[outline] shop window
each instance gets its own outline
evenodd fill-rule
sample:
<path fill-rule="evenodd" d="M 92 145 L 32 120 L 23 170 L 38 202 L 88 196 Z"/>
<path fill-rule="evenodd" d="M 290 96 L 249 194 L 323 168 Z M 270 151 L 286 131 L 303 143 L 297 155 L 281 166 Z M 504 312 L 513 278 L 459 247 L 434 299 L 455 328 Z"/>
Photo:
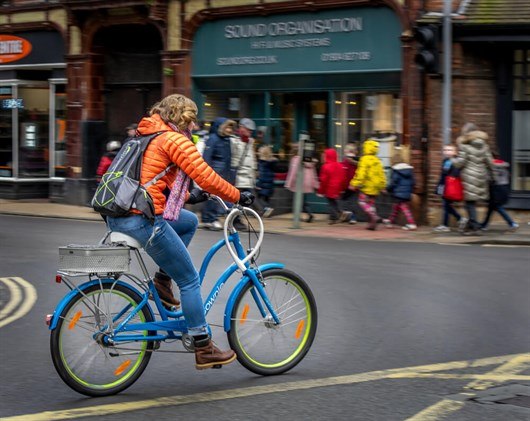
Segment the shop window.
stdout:
<path fill-rule="evenodd" d="M 530 190 L 530 82 L 530 49 L 525 50 L 516 50 L 514 54 L 513 75 L 513 114 L 512 119 L 513 123 L 512 138 L 512 189 L 517 191 L 526 190 Z"/>
<path fill-rule="evenodd" d="M 66 85 L 54 85 L 54 125 L 52 135 L 53 135 L 54 149 L 54 174 L 51 176 L 62 177 L 66 176 Z"/>
<path fill-rule="evenodd" d="M 17 101 L 13 99 L 12 93 L 13 89 L 11 86 L 0 86 L 0 177 L 13 177 L 13 154 L 12 145 L 13 139 L 12 128 L 13 110 L 17 105 Z"/>
<path fill-rule="evenodd" d="M 48 86 L 44 87 L 36 86 L 18 86 L 18 97 L 22 100 L 23 106 L 19 108 L 18 112 L 19 122 L 18 126 L 19 140 L 18 156 L 19 156 L 19 178 L 49 177 L 49 90 Z"/>
<path fill-rule="evenodd" d="M 372 136 L 383 139 L 393 139 L 396 144 L 400 143 L 402 132 L 401 100 L 393 93 L 362 93 L 340 92 L 335 94 L 333 119 L 335 146 L 339 151 L 348 143 L 353 143 L 360 146 L 363 141 Z"/>

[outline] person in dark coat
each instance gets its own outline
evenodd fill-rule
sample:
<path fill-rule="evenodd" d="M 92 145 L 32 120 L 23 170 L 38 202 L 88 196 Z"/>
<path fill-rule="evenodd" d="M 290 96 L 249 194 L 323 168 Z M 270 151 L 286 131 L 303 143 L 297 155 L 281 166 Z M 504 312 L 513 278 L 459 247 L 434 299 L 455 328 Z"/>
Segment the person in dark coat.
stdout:
<path fill-rule="evenodd" d="M 231 143 L 230 138 L 234 133 L 237 126 L 236 122 L 223 117 L 219 117 L 212 123 L 209 136 L 206 142 L 203 154 L 203 158 L 214 170 L 218 174 L 224 179 L 230 183 L 234 183 L 231 166 Z M 220 206 L 216 201 L 210 200 L 205 203 L 202 209 L 201 215 L 202 227 L 206 229 L 215 230 L 221 230 L 222 226 L 217 217 L 221 213 Z"/>
<path fill-rule="evenodd" d="M 507 223 L 512 231 L 515 231 L 519 226 L 509 215 L 504 208 L 504 205 L 508 202 L 510 189 L 510 185 L 509 162 L 503 161 L 497 153 L 493 153 L 493 179 L 490 185 L 490 196 L 488 204 L 488 210 L 485 218 L 481 225 L 481 230 L 486 230 L 491 216 L 495 211 L 499 213 Z"/>
<path fill-rule="evenodd" d="M 459 212 L 454 208 L 453 204 L 454 202 L 443 197 L 446 177 L 460 177 L 460 170 L 453 165 L 452 158 L 456 157 L 457 151 L 455 145 L 445 145 L 443 149 L 443 159 L 439 182 L 438 182 L 435 193 L 438 195 L 442 196 L 443 209 L 442 224 L 434 228 L 434 232 L 442 233 L 443 232 L 450 232 L 449 223 L 449 218 L 451 214 L 456 218 L 459 225 L 465 225 L 467 222 L 467 218 L 461 216 Z"/>
<path fill-rule="evenodd" d="M 393 160 L 394 164 L 391 168 L 391 178 L 390 183 L 387 187 L 387 190 L 391 195 L 394 201 L 391 213 L 388 219 L 382 221 L 388 227 L 392 227 L 399 212 L 403 212 L 407 222 L 402 228 L 405 230 L 416 230 L 417 226 L 415 222 L 409 206 L 415 184 L 415 180 L 414 176 L 413 167 L 404 161 L 401 151 L 397 150 L 394 155 Z"/>
<path fill-rule="evenodd" d="M 256 183 L 256 191 L 259 202 L 260 201 L 263 208 L 263 217 L 267 218 L 271 216 L 274 210 L 271 206 L 270 199 L 274 192 L 274 169 L 277 159 L 274 157 L 272 149 L 269 145 L 262 145 L 258 151 L 258 177 Z"/>

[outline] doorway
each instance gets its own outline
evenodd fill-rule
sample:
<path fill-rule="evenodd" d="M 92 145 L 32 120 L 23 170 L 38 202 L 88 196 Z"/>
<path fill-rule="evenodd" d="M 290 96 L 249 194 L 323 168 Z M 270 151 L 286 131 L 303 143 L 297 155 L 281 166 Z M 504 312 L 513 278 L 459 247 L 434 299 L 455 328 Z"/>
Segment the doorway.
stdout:
<path fill-rule="evenodd" d="M 285 153 L 286 156 L 292 156 L 292 144 L 298 142 L 299 137 L 301 132 L 307 132 L 311 139 L 315 140 L 316 144 L 317 159 L 330 143 L 328 133 L 328 94 L 325 92 L 313 92 L 311 93 L 275 93 L 271 95 L 271 101 L 269 102 L 272 128 L 271 133 L 271 141 L 277 151 Z"/>
<path fill-rule="evenodd" d="M 103 87 L 102 94 L 104 106 L 104 115 L 108 133 L 108 140 L 117 140 L 122 141 L 125 137 L 125 128 L 132 123 L 137 123 L 149 110 L 156 101 L 160 100 L 162 88 L 161 52 L 163 48 L 162 40 L 159 31 L 152 25 L 119 25 L 101 29 L 95 36 L 93 43 L 93 51 L 98 55 L 96 73 L 100 72 L 103 79 Z"/>

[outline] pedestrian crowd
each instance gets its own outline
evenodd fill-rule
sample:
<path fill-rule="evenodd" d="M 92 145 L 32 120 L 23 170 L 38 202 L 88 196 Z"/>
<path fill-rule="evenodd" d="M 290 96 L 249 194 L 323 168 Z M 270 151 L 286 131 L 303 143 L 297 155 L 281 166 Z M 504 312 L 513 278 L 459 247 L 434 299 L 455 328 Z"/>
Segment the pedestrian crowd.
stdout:
<path fill-rule="evenodd" d="M 483 231 L 488 230 L 488 225 L 493 212 L 498 212 L 506 222 L 511 231 L 515 231 L 519 226 L 509 215 L 504 207 L 508 201 L 509 189 L 509 163 L 502 160 L 498 152 L 491 152 L 488 143 L 488 135 L 482 131 L 473 123 L 468 122 L 461 128 L 461 135 L 456 139 L 456 144 L 446 145 L 443 150 L 443 159 L 440 177 L 435 193 L 441 196 L 443 205 L 442 224 L 434 228 L 434 232 L 450 232 L 449 217 L 454 216 L 457 222 L 459 232 L 465 235 L 476 235 Z M 482 222 L 478 221 L 477 206 L 479 202 L 487 203 L 488 208 L 487 213 Z M 467 216 L 463 216 L 455 209 L 454 204 L 463 201 Z"/>
<path fill-rule="evenodd" d="M 344 145 L 341 161 L 336 148 L 325 148 L 320 159 L 316 154 L 310 159 L 304 159 L 295 142 L 291 148 L 292 156 L 286 169 L 284 188 L 294 193 L 301 188 L 302 210 L 306 215 L 302 220 L 310 224 L 316 218 L 309 201 L 312 194 L 326 199 L 328 210 L 328 221 L 330 225 L 341 223 L 357 224 L 359 209 L 367 216 L 367 230 L 376 230 L 380 223 L 386 228 L 394 228 L 400 220 L 398 215 L 403 214 L 403 230 L 417 230 L 411 204 L 414 197 L 415 182 L 414 171 L 404 150 L 398 146 L 394 148 L 390 167 L 385 170 L 382 160 L 378 157 L 379 143 L 376 138 L 368 138 L 362 144 L 362 154 L 358 153 L 358 144 L 353 142 Z M 472 123 L 465 123 L 455 143 L 443 146 L 440 174 L 435 193 L 441 197 L 442 207 L 440 224 L 432 230 L 437 233 L 451 232 L 450 216 L 454 217 L 458 231 L 465 235 L 477 234 L 487 230 L 492 214 L 496 211 L 506 222 L 510 230 L 516 230 L 518 226 L 505 209 L 510 189 L 509 163 L 503 161 L 498 153 L 490 151 L 487 134 Z M 256 194 L 256 200 L 253 206 L 264 218 L 274 215 L 273 197 L 275 190 L 275 176 L 279 161 L 272 145 L 264 141 L 263 128 L 258 129 L 251 118 L 242 118 L 238 121 L 219 116 L 209 125 L 195 122 L 192 139 L 203 159 L 217 174 L 240 190 Z M 200 209 L 201 227 L 211 230 L 222 230 L 220 218 L 224 212 L 216 201 L 207 201 Z M 122 144 L 117 141 L 110 141 L 97 169 L 98 183 Z M 382 195 L 391 200 L 390 212 L 384 218 L 377 208 L 383 201 L 378 198 Z M 487 204 L 487 212 L 481 222 L 477 219 L 477 204 L 481 202 Z M 126 128 L 127 137 L 134 136 L 138 127 L 135 123 Z M 237 230 L 247 230 L 245 222 L 238 218 L 234 223 Z M 461 202 L 467 214 L 461 215 L 456 205 Z M 302 179 L 298 186 L 299 175 Z"/>

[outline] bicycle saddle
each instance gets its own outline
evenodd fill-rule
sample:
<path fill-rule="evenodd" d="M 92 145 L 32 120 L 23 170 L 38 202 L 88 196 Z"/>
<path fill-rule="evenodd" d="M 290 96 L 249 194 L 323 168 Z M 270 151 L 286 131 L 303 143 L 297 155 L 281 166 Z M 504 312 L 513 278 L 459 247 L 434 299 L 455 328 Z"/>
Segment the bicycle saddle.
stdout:
<path fill-rule="evenodd" d="M 123 233 L 117 232 L 111 232 L 109 238 L 112 243 L 117 243 L 122 242 L 126 243 L 129 247 L 139 249 L 143 248 L 142 247 L 140 243 L 132 237 Z"/>

